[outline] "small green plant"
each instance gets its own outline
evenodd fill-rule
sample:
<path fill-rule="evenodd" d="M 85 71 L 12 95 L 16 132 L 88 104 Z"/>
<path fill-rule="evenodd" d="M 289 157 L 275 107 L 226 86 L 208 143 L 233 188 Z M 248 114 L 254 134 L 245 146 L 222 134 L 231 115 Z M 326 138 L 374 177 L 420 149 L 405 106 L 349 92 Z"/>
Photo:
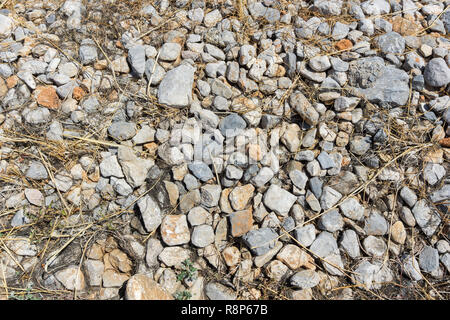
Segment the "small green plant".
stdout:
<path fill-rule="evenodd" d="M 175 299 L 178 300 L 189 300 L 192 296 L 192 295 L 189 291 L 185 290 L 184 291 L 178 292 L 175 294 Z"/>
<path fill-rule="evenodd" d="M 33 284 L 32 286 L 31 282 L 27 287 L 26 289 L 26 293 L 23 295 L 16 296 L 15 293 L 15 291 L 10 292 L 9 297 L 9 299 L 16 300 L 41 300 L 41 297 L 34 295 L 31 292 Z"/>
<path fill-rule="evenodd" d="M 177 279 L 178 281 L 182 281 L 186 279 L 186 280 L 191 281 L 195 279 L 196 278 L 196 274 L 194 273 L 198 270 L 193 266 L 193 262 L 189 259 L 186 259 L 182 264 L 182 271 L 178 274 Z"/>

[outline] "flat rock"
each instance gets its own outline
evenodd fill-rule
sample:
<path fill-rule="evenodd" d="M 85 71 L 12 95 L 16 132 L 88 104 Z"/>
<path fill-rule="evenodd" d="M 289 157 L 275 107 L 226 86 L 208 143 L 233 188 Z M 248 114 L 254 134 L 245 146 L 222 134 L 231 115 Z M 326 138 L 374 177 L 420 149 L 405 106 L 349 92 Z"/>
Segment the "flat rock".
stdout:
<path fill-rule="evenodd" d="M 443 58 L 432 58 L 425 67 L 424 76 L 425 82 L 429 85 L 433 87 L 439 87 L 446 86 L 450 81 L 450 70 L 447 64 Z"/>
<path fill-rule="evenodd" d="M 56 279 L 62 283 L 64 287 L 68 290 L 74 290 L 81 291 L 85 289 L 86 285 L 83 273 L 77 266 L 73 265 L 59 271 L 55 275 Z"/>
<path fill-rule="evenodd" d="M 320 277 L 319 276 L 315 271 L 311 270 L 304 270 L 294 274 L 290 279 L 290 284 L 295 287 L 297 288 L 304 289 L 312 288 L 318 285 L 320 281 Z"/>
<path fill-rule="evenodd" d="M 322 231 L 316 238 L 311 245 L 310 249 L 312 253 L 322 258 L 323 258 L 335 252 L 338 248 L 336 240 L 332 234 L 326 231 Z"/>
<path fill-rule="evenodd" d="M 263 201 L 266 206 L 272 210 L 282 215 L 287 214 L 297 199 L 297 197 L 287 191 L 276 185 L 271 185 L 264 195 Z"/>
<path fill-rule="evenodd" d="M 190 233 L 186 217 L 185 215 L 165 215 L 162 221 L 160 230 L 162 238 L 165 244 L 172 246 L 180 245 L 182 244 L 189 243 L 190 239 Z"/>
<path fill-rule="evenodd" d="M 239 237 L 245 234 L 250 231 L 253 225 L 253 217 L 251 207 L 250 209 L 238 211 L 234 212 L 229 215 L 229 219 L 231 228 L 231 235 L 234 237 Z"/>
<path fill-rule="evenodd" d="M 141 214 L 144 224 L 145 229 L 149 232 L 152 232 L 157 229 L 160 225 L 162 221 L 162 213 L 160 208 L 158 204 L 152 197 L 148 195 L 138 200 L 137 204 Z"/>
<path fill-rule="evenodd" d="M 194 228 L 192 232 L 191 239 L 192 244 L 198 247 L 202 248 L 207 246 L 210 244 L 214 243 L 215 238 L 214 231 L 212 227 L 208 225 L 201 225 L 194 227 Z"/>
<path fill-rule="evenodd" d="M 237 296 L 237 294 L 231 289 L 217 282 L 209 282 L 205 287 L 205 293 L 207 297 L 211 300 L 236 300 Z"/>
<path fill-rule="evenodd" d="M 242 238 L 244 242 L 247 246 L 254 254 L 258 256 L 268 252 L 270 249 L 274 248 L 276 243 L 276 239 L 278 238 L 278 235 L 273 229 L 265 227 L 267 228 L 263 228 L 252 230 L 245 234 Z"/>
<path fill-rule="evenodd" d="M 192 90 L 194 79 L 195 68 L 191 66 L 182 64 L 166 73 L 158 88 L 158 102 L 161 104 L 165 104 L 171 107 L 180 108 L 188 106 L 192 100 Z"/>
<path fill-rule="evenodd" d="M 419 265 L 422 271 L 426 272 L 427 273 L 431 273 L 435 271 L 439 268 L 439 255 L 438 251 L 434 248 L 429 246 L 425 246 L 425 247 L 419 255 Z"/>
<path fill-rule="evenodd" d="M 173 300 L 173 297 L 162 287 L 150 277 L 144 274 L 136 274 L 127 281 L 125 293 L 125 299 L 128 300 Z"/>

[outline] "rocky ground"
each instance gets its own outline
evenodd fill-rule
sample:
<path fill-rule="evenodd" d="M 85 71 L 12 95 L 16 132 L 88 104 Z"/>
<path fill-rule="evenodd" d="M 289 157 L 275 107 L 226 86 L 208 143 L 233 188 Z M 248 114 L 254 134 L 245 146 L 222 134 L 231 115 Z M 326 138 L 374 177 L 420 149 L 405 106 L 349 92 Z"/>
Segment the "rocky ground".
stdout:
<path fill-rule="evenodd" d="M 450 119 L 450 17 L 449 0 L 316 0 L 312 1 L 200 0 L 119 1 L 107 0 L 28 1 L 6 0 L 0 4 L 0 296 L 6 299 L 450 299 L 449 199 Z"/>

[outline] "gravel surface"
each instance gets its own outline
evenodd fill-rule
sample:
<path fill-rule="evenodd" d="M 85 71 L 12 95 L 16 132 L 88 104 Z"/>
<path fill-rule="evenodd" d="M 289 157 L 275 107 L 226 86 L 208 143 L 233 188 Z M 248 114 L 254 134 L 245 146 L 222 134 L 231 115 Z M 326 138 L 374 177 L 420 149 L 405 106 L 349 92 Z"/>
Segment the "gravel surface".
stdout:
<path fill-rule="evenodd" d="M 450 189 L 450 40 L 450 1 L 385 0 L 235 1 L 147 1 L 16 0 L 3 2 L 0 11 L 0 241 L 1 299 L 231 299 L 316 299 L 449 299 L 450 247 L 449 211 Z"/>

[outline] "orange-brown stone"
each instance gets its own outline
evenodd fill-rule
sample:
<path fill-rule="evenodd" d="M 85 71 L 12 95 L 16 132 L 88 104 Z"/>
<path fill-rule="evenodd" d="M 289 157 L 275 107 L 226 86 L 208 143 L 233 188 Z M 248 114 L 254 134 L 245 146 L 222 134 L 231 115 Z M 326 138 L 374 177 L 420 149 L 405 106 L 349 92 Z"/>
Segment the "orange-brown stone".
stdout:
<path fill-rule="evenodd" d="M 36 98 L 39 105 L 46 107 L 50 109 L 57 109 L 59 108 L 61 103 L 59 98 L 54 87 L 50 86 L 46 86 L 44 87 L 40 87 L 36 88 L 37 94 Z"/>
<path fill-rule="evenodd" d="M 1 77 L 0 79 L 0 98 L 3 98 L 6 94 L 8 90 L 7 84 L 5 82 Z"/>
<path fill-rule="evenodd" d="M 229 215 L 229 217 L 231 228 L 231 234 L 233 237 L 237 237 L 241 236 L 245 234 L 252 229 L 253 221 L 252 209 L 250 207 L 249 209 L 235 212 Z"/>
<path fill-rule="evenodd" d="M 450 148 L 450 137 L 446 137 L 448 138 L 444 138 L 439 141 L 439 142 L 441 146 L 446 148 Z"/>
<path fill-rule="evenodd" d="M 253 193 L 255 189 L 253 185 L 252 184 L 248 184 L 246 185 L 234 188 L 232 192 L 229 195 L 229 197 L 230 203 L 234 210 L 242 210 L 246 208 L 249 201 L 253 196 Z"/>
<path fill-rule="evenodd" d="M 347 50 L 353 47 L 353 45 L 351 41 L 347 39 L 343 39 L 335 43 L 335 47 L 339 50 Z"/>
<path fill-rule="evenodd" d="M 173 300 L 173 296 L 157 283 L 150 277 L 144 274 L 136 274 L 128 280 L 125 293 L 125 299 L 128 300 Z"/>
<path fill-rule="evenodd" d="M 400 16 L 397 16 L 392 19 L 392 30 L 404 36 L 409 36 L 417 34 L 421 29 L 420 25 L 415 22 L 408 19 L 406 19 Z"/>
<path fill-rule="evenodd" d="M 10 89 L 16 86 L 18 82 L 18 77 L 15 75 L 13 75 L 9 77 L 6 80 L 6 84 L 8 88 L 9 89 Z"/>
<path fill-rule="evenodd" d="M 86 94 L 86 92 L 80 87 L 75 87 L 72 94 L 72 97 L 78 101 L 80 101 Z"/>

